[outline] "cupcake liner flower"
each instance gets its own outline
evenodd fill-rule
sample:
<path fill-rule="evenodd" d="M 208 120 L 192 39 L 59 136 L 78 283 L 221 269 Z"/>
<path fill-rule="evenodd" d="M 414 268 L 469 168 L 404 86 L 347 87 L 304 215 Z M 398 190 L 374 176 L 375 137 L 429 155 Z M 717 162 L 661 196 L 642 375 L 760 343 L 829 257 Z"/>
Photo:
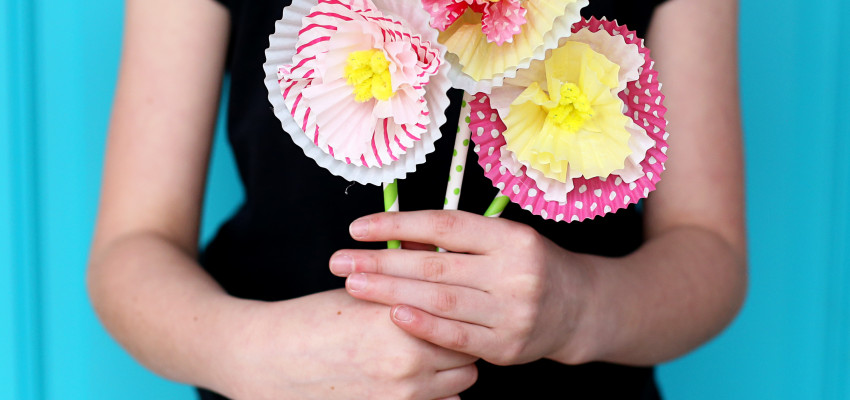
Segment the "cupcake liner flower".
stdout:
<path fill-rule="evenodd" d="M 483 92 L 489 93 L 493 87 L 500 86 L 504 78 L 514 77 L 519 69 L 527 68 L 533 60 L 542 59 L 547 51 L 557 46 L 559 39 L 571 35 L 571 25 L 581 19 L 580 10 L 588 4 L 588 0 L 421 0 L 425 9 L 431 14 L 431 25 L 441 31 L 439 39 L 448 49 L 447 60 L 453 65 L 449 74 L 454 86 L 471 93 Z"/>
<path fill-rule="evenodd" d="M 525 17 L 527 10 L 522 5 L 521 0 L 422 0 L 424 6 L 431 14 L 433 27 L 442 31 L 446 30 L 453 23 L 465 12 L 469 9 L 473 12 L 481 14 L 482 31 L 489 42 L 493 42 L 500 46 L 506 42 L 512 42 L 514 36 L 520 32 L 522 27 L 527 21 Z"/>
<path fill-rule="evenodd" d="M 446 93 L 449 86 L 444 58 L 445 50 L 436 40 L 436 32 L 428 27 L 428 14 L 414 7 L 405 7 L 397 1 L 341 0 L 296 0 L 286 9 L 270 40 L 265 69 L 269 97 L 284 128 L 308 155 L 333 173 L 358 182 L 375 184 L 390 182 L 414 170 L 434 148 L 433 142 L 440 137 L 439 126 L 445 122 L 444 111 L 448 104 Z"/>
<path fill-rule="evenodd" d="M 479 94 L 472 104 L 471 128 L 480 162 L 486 173 L 503 193 L 529 211 L 550 219 L 582 220 L 620 209 L 645 197 L 654 189 L 666 157 L 666 139 L 663 100 L 649 53 L 635 34 L 613 22 L 593 19 L 575 24 L 574 35 L 565 39 L 542 60 L 533 62 L 529 69 L 521 72 L 514 78 L 505 80 L 503 87 L 495 88 L 490 96 Z"/>

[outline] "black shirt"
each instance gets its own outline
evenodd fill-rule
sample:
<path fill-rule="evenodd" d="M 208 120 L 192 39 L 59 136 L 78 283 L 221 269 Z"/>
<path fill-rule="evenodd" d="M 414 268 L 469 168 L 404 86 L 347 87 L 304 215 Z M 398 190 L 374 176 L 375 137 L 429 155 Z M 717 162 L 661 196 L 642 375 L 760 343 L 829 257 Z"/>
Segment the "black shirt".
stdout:
<path fill-rule="evenodd" d="M 348 235 L 347 225 L 358 217 L 383 210 L 381 187 L 353 184 L 322 169 L 300 149 L 282 129 L 268 102 L 263 69 L 268 38 L 288 1 L 218 0 L 231 12 L 231 37 L 228 60 L 231 87 L 228 114 L 228 134 L 245 192 L 245 202 L 221 228 L 201 256 L 201 265 L 231 294 L 238 297 L 270 301 L 283 300 L 343 287 L 344 281 L 328 272 L 328 261 L 332 253 L 343 248 L 380 248 L 382 244 L 364 244 L 353 241 Z M 497 367 L 479 361 L 479 381 L 461 396 L 466 400 L 517 397 L 534 399 L 569 398 L 658 399 L 652 368 L 635 368 L 602 363 L 573 366 L 542 360 L 521 366 Z M 642 244 L 642 216 L 635 206 L 592 220 L 576 223 L 548 221 L 510 204 L 501 217 L 525 223 L 568 250 L 615 257 L 627 255 Z M 437 148 L 417 170 L 399 183 L 401 210 L 441 209 L 462 92 L 453 89 L 449 94 L 452 100 Z M 644 37 L 654 7 L 664 0 L 591 0 L 583 15 L 615 19 Z M 478 165 L 475 153 L 470 150 L 459 209 L 482 214 L 497 191 Z M 222 399 L 217 395 L 201 390 L 202 399 Z"/>

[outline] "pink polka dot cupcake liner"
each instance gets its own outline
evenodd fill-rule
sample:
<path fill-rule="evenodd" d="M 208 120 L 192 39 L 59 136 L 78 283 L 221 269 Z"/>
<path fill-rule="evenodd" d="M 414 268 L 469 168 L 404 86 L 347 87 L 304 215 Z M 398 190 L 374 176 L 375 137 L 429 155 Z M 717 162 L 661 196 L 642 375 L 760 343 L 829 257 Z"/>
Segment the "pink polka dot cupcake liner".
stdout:
<path fill-rule="evenodd" d="M 648 149 L 640 165 L 644 175 L 632 183 L 626 183 L 617 175 L 589 179 L 582 177 L 573 179 L 574 188 L 568 193 L 565 202 L 546 200 L 542 191 L 535 181 L 527 175 L 525 166 L 515 175 L 499 161 L 506 142 L 502 133 L 507 129 L 495 109 L 491 106 L 489 97 L 483 93 L 476 94 L 471 104 L 470 128 L 476 152 L 485 174 L 504 195 L 524 209 L 544 218 L 559 221 L 580 221 L 618 211 L 645 198 L 655 189 L 667 159 L 667 138 L 664 99 L 650 52 L 636 33 L 612 21 L 592 19 L 573 24 L 573 34 L 583 29 L 588 29 L 592 32 L 603 30 L 614 36 L 621 36 L 626 43 L 636 45 L 644 60 L 638 80 L 629 82 L 619 96 L 626 106 L 625 115 L 629 117 L 655 141 L 655 145 Z"/>

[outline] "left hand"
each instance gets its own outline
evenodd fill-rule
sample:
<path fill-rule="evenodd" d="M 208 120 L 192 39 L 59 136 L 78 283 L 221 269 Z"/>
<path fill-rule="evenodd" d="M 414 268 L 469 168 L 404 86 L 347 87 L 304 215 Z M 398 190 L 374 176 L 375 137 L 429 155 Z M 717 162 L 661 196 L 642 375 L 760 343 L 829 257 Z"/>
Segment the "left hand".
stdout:
<path fill-rule="evenodd" d="M 339 250 L 329 261 L 333 274 L 347 277 L 346 288 L 349 294 L 359 299 L 392 306 L 391 317 L 395 324 L 412 335 L 446 348 L 479 357 L 497 365 L 516 365 L 546 357 L 570 364 L 587 362 L 592 351 L 592 297 L 593 271 L 584 257 L 562 249 L 526 225 L 498 218 L 488 218 L 460 211 L 418 211 L 399 213 L 381 213 L 357 219 L 349 229 L 355 240 L 371 242 L 397 240 L 419 243 L 418 250 Z M 424 251 L 422 244 L 438 246 L 451 252 Z"/>

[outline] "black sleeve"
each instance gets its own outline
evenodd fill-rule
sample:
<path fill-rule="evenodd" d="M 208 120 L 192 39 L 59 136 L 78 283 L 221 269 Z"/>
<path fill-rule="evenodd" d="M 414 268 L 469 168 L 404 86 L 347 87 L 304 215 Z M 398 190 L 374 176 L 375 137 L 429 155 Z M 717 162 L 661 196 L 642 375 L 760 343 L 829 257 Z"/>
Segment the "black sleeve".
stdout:
<path fill-rule="evenodd" d="M 655 7 L 665 2 L 665 0 L 591 0 L 588 6 L 581 10 L 583 17 L 588 18 L 592 16 L 599 18 L 605 17 L 609 20 L 615 20 L 621 25 L 626 25 L 628 29 L 636 31 L 639 37 L 645 38 L 646 32 Z"/>
<path fill-rule="evenodd" d="M 233 3 L 238 0 L 212 0 L 222 5 L 229 10 L 233 9 L 232 8 L 232 3 Z"/>

